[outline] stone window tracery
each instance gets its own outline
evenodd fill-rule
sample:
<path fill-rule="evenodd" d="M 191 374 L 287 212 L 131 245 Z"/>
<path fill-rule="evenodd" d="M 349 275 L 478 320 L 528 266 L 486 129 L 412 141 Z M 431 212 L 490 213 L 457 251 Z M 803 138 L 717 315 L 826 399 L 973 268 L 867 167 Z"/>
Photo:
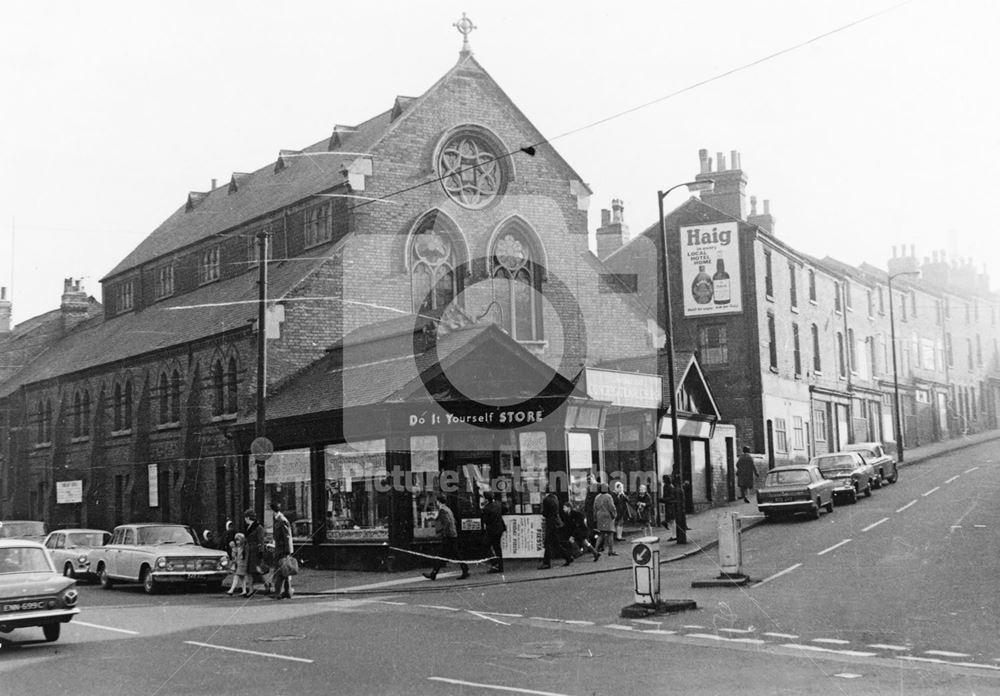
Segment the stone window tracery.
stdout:
<path fill-rule="evenodd" d="M 501 194 L 505 185 L 505 171 L 500 160 L 498 149 L 483 136 L 474 132 L 462 131 L 449 138 L 439 152 L 436 164 L 443 188 L 450 197 L 464 207 L 476 209 L 485 207 Z"/>
<path fill-rule="evenodd" d="M 458 297 L 460 290 L 460 282 L 456 269 L 461 260 L 460 254 L 451 231 L 443 225 L 432 222 L 425 225 L 412 236 L 409 247 L 409 262 L 413 309 L 417 313 L 442 310 Z"/>
<path fill-rule="evenodd" d="M 495 300 L 501 308 L 503 326 L 516 341 L 542 341 L 541 300 L 541 272 L 532 241 L 526 232 L 516 227 L 509 227 L 496 236 L 490 256 Z"/>

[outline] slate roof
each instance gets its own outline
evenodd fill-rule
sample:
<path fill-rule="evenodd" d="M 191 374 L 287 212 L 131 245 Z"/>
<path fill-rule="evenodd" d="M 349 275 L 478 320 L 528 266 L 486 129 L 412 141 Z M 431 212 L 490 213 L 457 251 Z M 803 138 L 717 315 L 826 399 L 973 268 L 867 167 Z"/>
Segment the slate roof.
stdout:
<path fill-rule="evenodd" d="M 107 320 L 97 317 L 81 324 L 7 381 L 0 384 L 0 398 L 7 396 L 23 385 L 111 363 L 153 351 L 242 328 L 257 317 L 258 292 L 255 273 L 246 273 L 239 276 L 209 284 L 194 291 L 155 304 L 140 311 L 127 313 Z M 331 249 L 323 249 L 310 260 L 307 253 L 295 260 L 276 263 L 269 268 L 269 301 L 280 300 L 315 268 L 325 261 Z"/>

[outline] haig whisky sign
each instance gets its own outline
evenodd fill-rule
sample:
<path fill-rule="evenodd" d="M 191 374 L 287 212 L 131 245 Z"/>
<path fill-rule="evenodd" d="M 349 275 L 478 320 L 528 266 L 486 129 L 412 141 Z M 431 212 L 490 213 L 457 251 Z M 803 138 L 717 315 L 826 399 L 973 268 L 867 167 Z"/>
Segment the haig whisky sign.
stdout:
<path fill-rule="evenodd" d="M 685 317 L 742 312 L 741 297 L 740 259 L 737 222 L 680 227 L 680 256 Z"/>

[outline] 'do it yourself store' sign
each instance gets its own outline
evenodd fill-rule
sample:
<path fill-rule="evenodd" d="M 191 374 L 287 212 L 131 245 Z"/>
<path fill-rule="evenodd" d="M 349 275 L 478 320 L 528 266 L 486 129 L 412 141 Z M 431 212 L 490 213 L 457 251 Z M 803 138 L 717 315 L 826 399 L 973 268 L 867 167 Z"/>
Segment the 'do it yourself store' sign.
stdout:
<path fill-rule="evenodd" d="M 700 316 L 741 312 L 741 290 L 740 259 L 737 222 L 730 222 L 696 226 L 680 227 L 680 257 L 682 276 L 685 317 Z"/>

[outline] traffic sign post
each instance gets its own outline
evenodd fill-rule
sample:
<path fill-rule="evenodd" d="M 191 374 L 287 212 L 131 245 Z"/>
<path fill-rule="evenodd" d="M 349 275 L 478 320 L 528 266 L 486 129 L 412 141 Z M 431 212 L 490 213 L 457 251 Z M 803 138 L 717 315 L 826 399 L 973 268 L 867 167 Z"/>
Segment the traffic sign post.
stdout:
<path fill-rule="evenodd" d="M 634 603 L 621 609 L 621 616 L 628 618 L 640 618 L 657 614 L 669 613 L 698 608 L 694 600 L 663 600 L 660 595 L 660 540 L 655 535 L 634 539 L 631 555 L 634 586 L 633 585 Z"/>

